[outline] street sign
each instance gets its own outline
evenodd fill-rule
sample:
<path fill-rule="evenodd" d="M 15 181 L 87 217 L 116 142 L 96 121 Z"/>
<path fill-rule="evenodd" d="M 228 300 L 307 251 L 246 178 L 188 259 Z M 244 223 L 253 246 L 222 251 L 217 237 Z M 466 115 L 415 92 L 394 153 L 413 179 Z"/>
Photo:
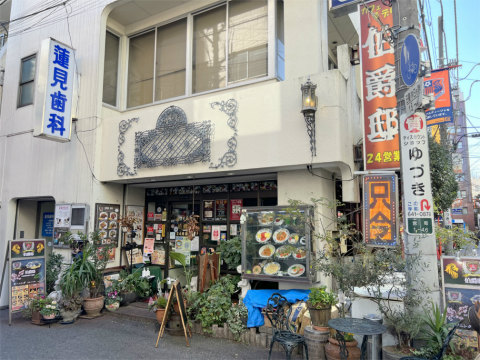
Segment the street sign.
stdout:
<path fill-rule="evenodd" d="M 423 81 L 418 81 L 415 85 L 411 87 L 405 92 L 404 97 L 404 105 L 405 109 L 402 109 L 406 117 L 413 115 L 417 109 L 421 106 L 422 102 L 424 88 L 423 90 Z"/>
<path fill-rule="evenodd" d="M 402 168 L 407 225 L 407 234 L 433 234 L 433 199 L 431 193 L 430 168 L 428 150 L 428 140 L 425 113 L 418 112 L 409 117 L 402 115 L 400 122 L 400 132 Z"/>
<path fill-rule="evenodd" d="M 452 215 L 462 215 L 463 211 L 462 213 L 462 208 L 452 208 Z"/>
<path fill-rule="evenodd" d="M 404 82 L 408 87 L 412 86 L 416 81 L 418 77 L 420 66 L 420 52 L 417 38 L 413 34 L 409 34 L 405 39 L 402 47 L 401 54 L 400 65 L 401 71 L 401 75 Z"/>

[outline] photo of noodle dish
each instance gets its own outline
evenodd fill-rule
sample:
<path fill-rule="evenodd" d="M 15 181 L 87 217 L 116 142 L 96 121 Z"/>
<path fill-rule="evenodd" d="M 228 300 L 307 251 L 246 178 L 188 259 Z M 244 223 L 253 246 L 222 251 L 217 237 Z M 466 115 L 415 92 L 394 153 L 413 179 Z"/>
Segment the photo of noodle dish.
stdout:
<path fill-rule="evenodd" d="M 263 272 L 268 275 L 275 275 L 280 269 L 280 264 L 276 262 L 271 262 L 267 264 L 266 264 L 263 269 Z"/>
<path fill-rule="evenodd" d="M 263 225 L 269 225 L 273 223 L 274 219 L 274 213 L 272 212 L 265 212 L 267 213 L 262 213 L 258 215 L 258 219 L 260 224 Z"/>
<path fill-rule="evenodd" d="M 266 242 L 271 238 L 272 234 L 271 230 L 269 229 L 260 229 L 256 234 L 256 241 L 261 243 L 265 243 Z"/>
<path fill-rule="evenodd" d="M 306 254 L 307 252 L 305 248 L 303 247 L 298 247 L 300 248 L 296 248 L 293 253 L 293 257 L 296 259 L 302 259 L 306 258 Z"/>
<path fill-rule="evenodd" d="M 295 264 L 291 266 L 290 266 L 287 271 L 290 276 L 295 277 L 303 275 L 305 271 L 305 266 L 301 264 Z"/>
<path fill-rule="evenodd" d="M 289 244 L 296 244 L 298 243 L 300 238 L 299 239 L 299 234 L 295 233 L 292 233 L 289 238 L 288 240 Z"/>
<path fill-rule="evenodd" d="M 286 242 L 289 239 L 290 235 L 289 231 L 285 228 L 283 228 L 274 232 L 273 237 L 274 242 L 277 243 L 281 244 Z"/>
<path fill-rule="evenodd" d="M 285 245 L 278 248 L 275 253 L 275 256 L 280 259 L 285 259 L 289 257 L 291 255 L 292 251 L 291 246 L 287 245 Z"/>
<path fill-rule="evenodd" d="M 272 245 L 268 245 L 270 244 L 262 246 L 259 250 L 259 256 L 263 258 L 270 258 L 275 252 L 275 247 Z"/>

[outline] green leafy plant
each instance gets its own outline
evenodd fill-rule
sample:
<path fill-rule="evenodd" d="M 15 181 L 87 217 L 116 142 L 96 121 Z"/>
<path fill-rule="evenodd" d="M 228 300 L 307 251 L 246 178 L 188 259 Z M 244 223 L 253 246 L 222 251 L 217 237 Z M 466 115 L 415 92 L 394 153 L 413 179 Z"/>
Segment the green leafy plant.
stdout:
<path fill-rule="evenodd" d="M 48 303 L 49 299 L 48 299 L 43 295 L 35 295 L 35 296 L 27 301 L 24 305 L 23 310 L 22 308 L 23 316 L 26 318 L 31 318 L 33 312 L 40 312 L 41 309 Z"/>
<path fill-rule="evenodd" d="M 248 315 L 248 311 L 246 307 L 243 303 L 240 303 L 236 305 L 234 304 L 229 310 L 227 316 L 227 321 L 228 327 L 232 333 L 234 337 L 234 339 L 238 341 L 240 337 L 247 329 L 246 324 L 247 319 Z"/>
<path fill-rule="evenodd" d="M 221 241 L 218 250 L 221 254 L 222 258 L 227 265 L 229 269 L 235 270 L 241 263 L 242 247 L 241 240 L 239 237 L 235 237 L 225 241 Z"/>
<path fill-rule="evenodd" d="M 185 286 L 185 294 L 187 298 L 189 297 L 191 280 L 195 273 L 191 266 L 187 266 L 187 259 L 185 255 L 181 253 L 175 252 L 170 252 L 169 255 L 171 259 L 179 262 L 182 266 L 184 271 L 186 283 Z"/>
<path fill-rule="evenodd" d="M 194 315 L 194 319 L 200 322 L 205 332 L 211 333 L 211 326 L 215 324 L 219 325 L 223 325 L 227 320 L 230 309 L 232 306 L 231 296 L 237 291 L 236 282 L 239 278 L 229 275 L 228 275 L 221 278 L 206 291 L 202 293 L 197 293 L 189 310 L 190 314 Z"/>
<path fill-rule="evenodd" d="M 65 258 L 60 254 L 53 253 L 50 254 L 46 263 L 46 289 L 48 294 L 55 290 L 55 283 L 57 280 L 62 268 L 62 264 Z"/>
<path fill-rule="evenodd" d="M 129 275 L 125 270 L 120 273 L 119 288 L 122 293 L 135 292 L 138 297 L 143 298 L 148 297 L 151 293 L 151 289 L 149 281 L 145 278 L 141 278 L 141 273 L 137 271 Z"/>
<path fill-rule="evenodd" d="M 476 239 L 474 233 L 459 227 L 445 228 L 446 227 L 435 226 L 435 230 L 437 245 L 441 244 L 444 248 L 447 255 L 453 255 L 453 249 L 459 250 L 469 247 L 477 248 Z"/>
<path fill-rule="evenodd" d="M 336 304 L 338 300 L 335 293 L 327 291 L 325 285 L 320 287 L 310 288 L 309 297 L 307 303 L 309 307 L 316 309 L 330 307 Z"/>
<path fill-rule="evenodd" d="M 149 310 L 154 312 L 158 310 L 159 309 L 165 309 L 167 304 L 167 300 L 166 298 L 162 296 L 159 296 L 155 299 L 150 298 L 148 305 Z"/>

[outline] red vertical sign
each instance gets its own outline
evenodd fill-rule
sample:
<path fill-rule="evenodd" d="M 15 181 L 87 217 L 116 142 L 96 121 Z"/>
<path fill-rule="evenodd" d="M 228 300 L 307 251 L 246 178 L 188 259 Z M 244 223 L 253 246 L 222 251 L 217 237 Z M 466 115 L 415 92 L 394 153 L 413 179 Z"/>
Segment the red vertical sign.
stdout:
<path fill-rule="evenodd" d="M 396 105 L 395 68 L 394 46 L 385 40 L 378 18 L 384 25 L 393 26 L 392 8 L 382 4 L 381 0 L 377 0 L 366 5 L 360 5 L 361 47 L 361 55 L 363 90 L 364 130 L 364 158 L 366 170 L 385 169 L 395 169 L 400 167 L 400 159 L 398 129 L 399 123 Z"/>

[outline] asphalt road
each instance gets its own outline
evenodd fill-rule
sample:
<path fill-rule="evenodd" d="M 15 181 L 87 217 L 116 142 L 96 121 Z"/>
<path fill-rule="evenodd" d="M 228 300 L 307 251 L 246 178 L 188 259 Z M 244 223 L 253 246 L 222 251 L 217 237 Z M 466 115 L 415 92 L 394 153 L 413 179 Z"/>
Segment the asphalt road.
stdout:
<path fill-rule="evenodd" d="M 166 334 L 160 339 L 158 348 L 154 348 L 158 333 L 153 324 L 115 317 L 107 313 L 103 316 L 94 320 L 79 319 L 72 325 L 52 324 L 51 327 L 34 325 L 22 318 L 20 314 L 15 314 L 10 327 L 8 323 L 8 310 L 0 310 L 0 356 L 1 360 L 14 359 L 30 360 L 39 359 L 66 359 L 70 360 L 79 359 L 113 359 L 117 360 L 130 359 L 167 359 L 171 360 L 192 359 L 212 360 L 217 359 L 243 359 L 247 360 L 268 359 L 268 350 L 260 347 L 248 346 L 244 344 L 222 339 L 207 337 L 196 334 L 190 339 L 190 347 L 186 347 L 185 338 L 181 336 L 173 336 Z M 275 353 L 272 359 L 285 359 L 285 354 Z"/>

